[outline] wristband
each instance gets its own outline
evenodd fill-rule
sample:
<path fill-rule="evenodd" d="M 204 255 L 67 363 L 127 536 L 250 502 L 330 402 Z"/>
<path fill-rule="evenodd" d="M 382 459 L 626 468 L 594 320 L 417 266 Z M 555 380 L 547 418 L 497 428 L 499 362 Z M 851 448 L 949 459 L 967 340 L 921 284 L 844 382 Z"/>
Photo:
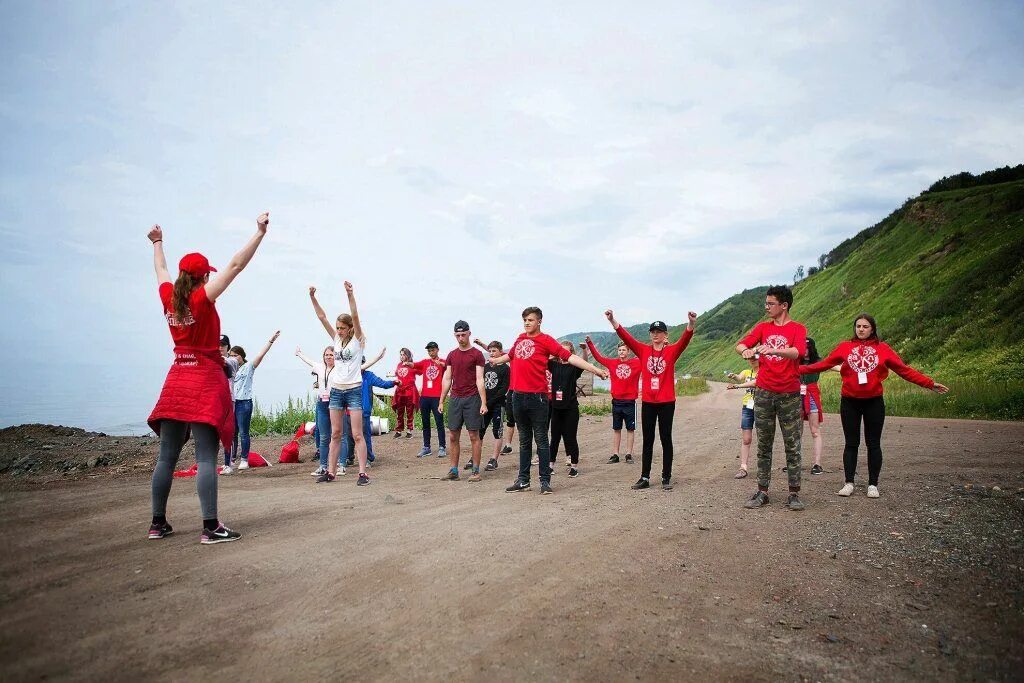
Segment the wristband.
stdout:
<path fill-rule="evenodd" d="M 155 245 L 157 242 L 161 242 L 163 241 L 162 238 L 161 239 L 153 240 L 151 240 L 151 243 Z"/>

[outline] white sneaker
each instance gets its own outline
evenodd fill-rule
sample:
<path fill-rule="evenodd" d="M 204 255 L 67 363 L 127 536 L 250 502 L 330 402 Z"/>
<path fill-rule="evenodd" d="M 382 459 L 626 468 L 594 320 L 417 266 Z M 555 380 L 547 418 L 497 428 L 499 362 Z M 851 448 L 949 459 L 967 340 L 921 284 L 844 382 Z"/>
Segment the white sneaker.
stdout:
<path fill-rule="evenodd" d="M 240 471 L 241 470 L 248 469 L 249 467 L 247 460 L 243 459 L 242 458 L 237 465 L 236 469 Z"/>
<path fill-rule="evenodd" d="M 326 468 L 322 467 L 318 467 L 317 469 L 312 472 L 311 471 L 311 476 L 313 476 L 317 477 L 323 474 L 327 471 Z"/>
<path fill-rule="evenodd" d="M 337 475 L 335 476 L 342 476 L 346 474 L 346 469 L 343 465 L 338 468 Z"/>
<path fill-rule="evenodd" d="M 837 493 L 838 496 L 848 497 L 852 495 L 854 491 L 854 483 L 846 483 Z"/>
<path fill-rule="evenodd" d="M 230 465 L 223 467 L 220 472 L 220 475 L 228 475 L 232 473 L 233 471 Z"/>
<path fill-rule="evenodd" d="M 880 494 L 877 486 L 869 485 L 867 489 L 867 498 L 879 498 Z"/>

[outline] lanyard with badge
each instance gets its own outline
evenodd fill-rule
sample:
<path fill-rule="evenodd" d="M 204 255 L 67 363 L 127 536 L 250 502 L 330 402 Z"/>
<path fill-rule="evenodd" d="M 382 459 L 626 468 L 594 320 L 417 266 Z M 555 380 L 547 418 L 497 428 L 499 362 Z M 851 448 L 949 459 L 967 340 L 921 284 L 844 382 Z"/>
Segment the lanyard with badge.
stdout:
<path fill-rule="evenodd" d="M 662 368 L 657 375 L 652 372 L 650 380 L 650 390 L 655 392 L 659 391 L 660 385 L 660 372 L 664 372 L 664 363 L 663 358 L 664 348 L 659 352 L 656 353 L 652 345 L 652 350 L 649 362 L 649 368 Z"/>
<path fill-rule="evenodd" d="M 322 388 L 321 386 L 319 397 L 321 401 L 327 401 L 330 399 L 329 376 L 332 371 L 333 371 L 334 367 L 328 368 L 325 367 L 324 376 L 324 382 Z"/>

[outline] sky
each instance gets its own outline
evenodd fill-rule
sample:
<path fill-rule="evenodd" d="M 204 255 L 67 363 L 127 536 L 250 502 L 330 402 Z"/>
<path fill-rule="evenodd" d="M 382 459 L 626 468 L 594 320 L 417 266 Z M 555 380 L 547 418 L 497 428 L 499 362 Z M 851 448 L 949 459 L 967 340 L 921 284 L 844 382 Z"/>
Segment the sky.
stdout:
<path fill-rule="evenodd" d="M 315 356 L 329 340 L 312 313 L 307 288 L 315 284 L 330 317 L 344 310 L 343 280 L 353 281 L 370 350 L 389 349 L 379 374 L 391 370 L 403 345 L 420 357 L 427 340 L 451 348 L 453 321 L 464 318 L 482 339 L 514 340 L 524 306 L 539 305 L 552 335 L 604 329 L 606 307 L 627 324 L 659 318 L 675 324 L 750 286 L 791 281 L 795 270 L 884 216 L 942 176 L 1024 162 L 1024 6 L 1014 2 L 539 3 L 401 2 L 358 3 L 0 2 L 0 300 L 6 324 L 0 327 L 0 425 L 42 420 L 101 427 L 144 420 L 169 364 L 171 344 L 159 307 L 147 230 L 160 223 L 171 269 L 185 252 L 200 251 L 223 266 L 253 232 L 259 211 L 271 211 L 271 230 L 253 261 L 217 304 L 225 331 L 252 356 L 277 328 L 283 333 L 256 376 L 256 397 L 269 405 L 305 392 L 311 380 L 293 354 L 296 344 Z"/>

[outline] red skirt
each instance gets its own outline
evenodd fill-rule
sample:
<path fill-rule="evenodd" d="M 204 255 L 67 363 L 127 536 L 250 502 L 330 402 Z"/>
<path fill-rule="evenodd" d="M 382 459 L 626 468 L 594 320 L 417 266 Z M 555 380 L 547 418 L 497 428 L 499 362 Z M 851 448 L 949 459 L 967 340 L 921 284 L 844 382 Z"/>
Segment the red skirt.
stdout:
<path fill-rule="evenodd" d="M 823 422 L 823 411 L 820 392 L 818 382 L 807 384 L 807 391 L 803 397 L 803 420 L 809 420 L 810 412 L 810 398 L 813 396 L 815 404 L 817 408 L 818 423 Z"/>
<path fill-rule="evenodd" d="M 203 350 L 187 347 L 176 347 L 174 361 L 168 373 L 156 405 L 147 421 L 153 431 L 159 434 L 161 421 L 167 419 L 182 422 L 207 424 L 215 428 L 224 447 L 230 448 L 234 433 L 233 403 L 227 377 L 223 369 L 223 360 L 218 350 Z"/>

